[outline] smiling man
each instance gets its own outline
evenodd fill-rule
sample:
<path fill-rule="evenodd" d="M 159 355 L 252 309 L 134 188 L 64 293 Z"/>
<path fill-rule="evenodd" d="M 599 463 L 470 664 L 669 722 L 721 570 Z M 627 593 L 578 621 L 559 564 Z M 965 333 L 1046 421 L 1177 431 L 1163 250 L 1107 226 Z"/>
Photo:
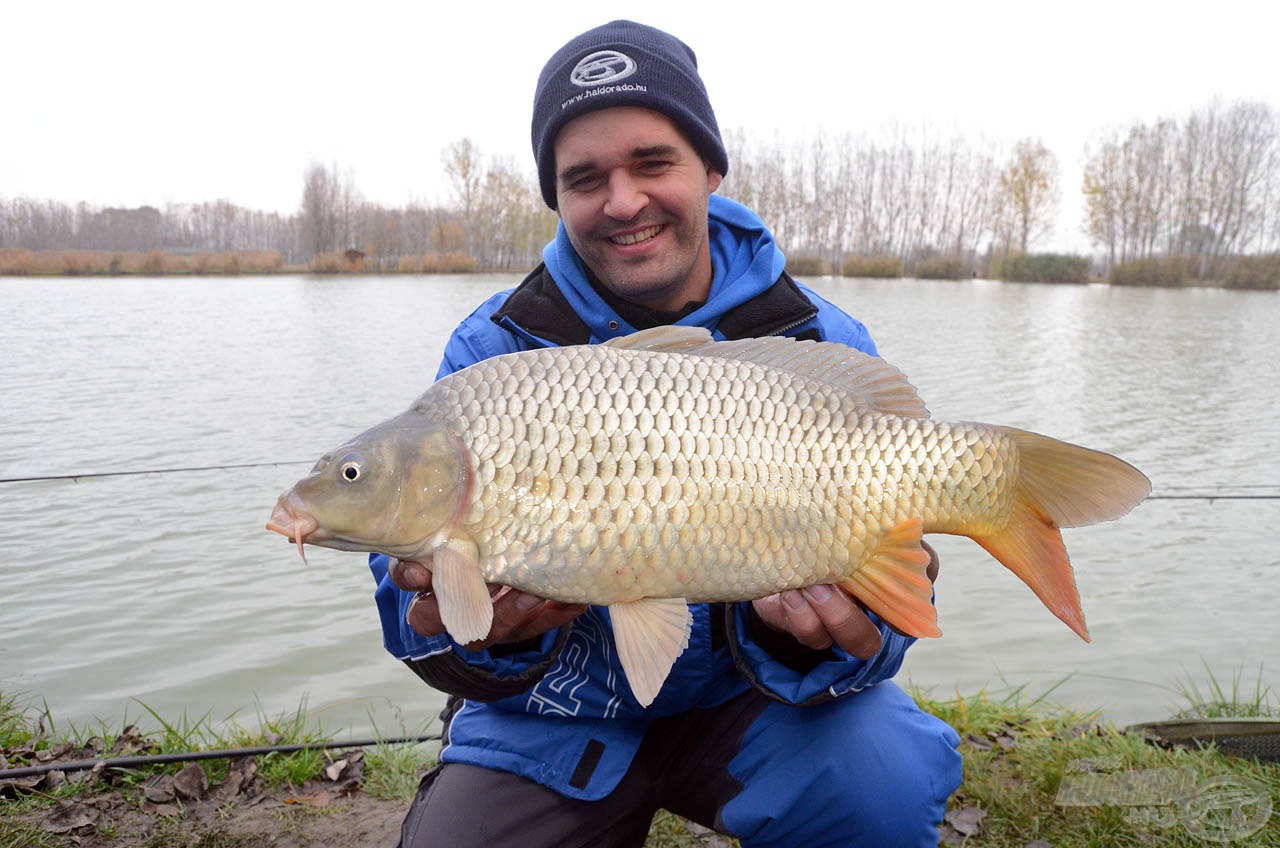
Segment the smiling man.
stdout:
<path fill-rule="evenodd" d="M 909 643 L 840 590 L 820 585 L 746 603 L 694 605 L 691 639 L 652 704 L 640 706 L 621 672 L 607 609 L 561 604 L 495 585 L 494 624 L 487 638 L 461 646 L 442 627 L 429 572 L 422 564 L 371 559 L 386 647 L 431 685 L 451 695 L 441 765 L 426 776 L 402 828 L 402 848 L 493 846 L 642 846 L 654 813 L 663 807 L 754 846 L 934 846 L 947 799 L 961 779 L 955 731 L 921 711 L 892 681 Z M 571 39 L 544 67 L 536 90 L 531 137 L 543 198 L 561 219 L 542 263 L 516 289 L 495 294 L 462 323 L 447 344 L 440 377 L 491 356 L 545 346 L 597 343 L 655 325 L 704 326 L 721 339 L 784 335 L 840 342 L 872 354 L 876 349 L 863 325 L 790 278 L 768 228 L 753 212 L 716 194 L 730 164 L 692 50 L 664 31 L 617 20 Z"/>

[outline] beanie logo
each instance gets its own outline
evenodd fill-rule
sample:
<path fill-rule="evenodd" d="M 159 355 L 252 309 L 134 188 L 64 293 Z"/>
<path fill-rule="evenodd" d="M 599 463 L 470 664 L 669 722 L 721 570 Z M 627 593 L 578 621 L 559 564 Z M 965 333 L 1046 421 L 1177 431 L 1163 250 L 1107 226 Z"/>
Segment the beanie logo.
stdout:
<path fill-rule="evenodd" d="M 570 80 L 573 85 L 585 88 L 593 87 L 625 79 L 635 73 L 637 69 L 635 61 L 625 54 L 614 50 L 603 50 L 589 54 L 579 61 L 570 73 Z"/>

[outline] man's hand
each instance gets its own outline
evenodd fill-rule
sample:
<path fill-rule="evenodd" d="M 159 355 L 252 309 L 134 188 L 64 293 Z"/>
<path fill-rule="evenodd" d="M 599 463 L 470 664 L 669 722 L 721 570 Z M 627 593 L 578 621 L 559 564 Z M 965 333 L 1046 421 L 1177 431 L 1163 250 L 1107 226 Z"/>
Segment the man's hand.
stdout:
<path fill-rule="evenodd" d="M 881 649 L 882 640 L 878 629 L 855 598 L 837 587 L 826 585 L 817 585 L 798 590 L 789 590 L 754 601 L 753 606 L 766 625 L 789 634 L 802 644 L 814 650 L 823 650 L 834 645 L 861 659 L 870 659 Z M 936 581 L 939 569 L 938 555 L 928 544 L 921 542 L 922 546 L 931 558 L 926 570 L 930 581 Z"/>
<path fill-rule="evenodd" d="M 586 611 L 587 605 L 564 603 L 548 600 L 498 584 L 489 584 L 494 610 L 493 624 L 487 638 L 467 644 L 468 649 L 481 650 L 499 643 L 519 642 L 539 636 L 546 631 L 565 625 Z M 404 591 L 417 593 L 406 614 L 406 621 L 414 631 L 424 636 L 436 636 L 446 632 L 441 619 L 438 600 L 432 591 L 432 573 L 421 562 L 390 560 L 389 575 L 395 585 Z"/>

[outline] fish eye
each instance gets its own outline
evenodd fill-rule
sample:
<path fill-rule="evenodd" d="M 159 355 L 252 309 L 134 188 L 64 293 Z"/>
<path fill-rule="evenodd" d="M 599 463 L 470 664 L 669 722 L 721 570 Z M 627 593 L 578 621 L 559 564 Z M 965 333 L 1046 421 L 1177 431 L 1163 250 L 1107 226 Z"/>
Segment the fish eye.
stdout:
<path fill-rule="evenodd" d="M 363 475 L 364 467 L 364 463 L 361 457 L 356 454 L 348 454 L 341 459 L 339 465 L 339 474 L 342 480 L 346 482 L 357 482 Z"/>

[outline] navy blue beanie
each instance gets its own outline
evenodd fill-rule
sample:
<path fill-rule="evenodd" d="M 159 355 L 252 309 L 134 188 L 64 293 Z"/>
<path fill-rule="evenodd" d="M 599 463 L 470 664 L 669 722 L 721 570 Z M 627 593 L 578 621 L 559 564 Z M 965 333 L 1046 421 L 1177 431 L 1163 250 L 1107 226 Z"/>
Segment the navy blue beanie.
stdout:
<path fill-rule="evenodd" d="M 721 175 L 728 173 L 727 155 L 709 99 L 697 69 L 696 56 L 682 41 L 658 29 L 619 19 L 576 36 L 552 56 L 540 73 L 535 94 L 531 136 L 543 199 L 552 210 L 556 208 L 554 145 L 558 132 L 569 121 L 588 112 L 611 107 L 634 106 L 658 111 L 672 120 L 695 149 Z"/>

